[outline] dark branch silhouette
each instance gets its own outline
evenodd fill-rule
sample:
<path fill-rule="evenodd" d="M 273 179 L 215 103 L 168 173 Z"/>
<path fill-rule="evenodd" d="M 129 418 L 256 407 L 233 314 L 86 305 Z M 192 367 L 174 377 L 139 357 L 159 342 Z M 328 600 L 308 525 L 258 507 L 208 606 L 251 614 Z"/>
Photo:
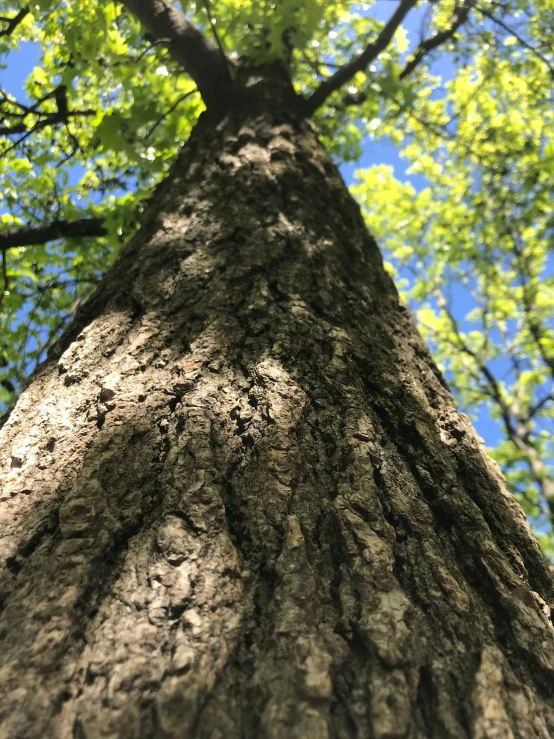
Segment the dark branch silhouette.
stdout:
<path fill-rule="evenodd" d="M 34 114 L 42 116 L 39 120 L 30 127 L 24 123 L 17 123 L 11 126 L 4 126 L 0 127 L 0 135 L 10 135 L 26 133 L 33 133 L 47 126 L 55 125 L 61 123 L 65 123 L 70 117 L 88 116 L 92 116 L 96 114 L 96 110 L 65 110 L 49 113 L 42 113 L 37 110 Z"/>
<path fill-rule="evenodd" d="M 102 218 L 83 218 L 70 222 L 61 220 L 43 226 L 31 227 L 23 227 L 4 231 L 0 231 L 0 252 L 4 253 L 11 248 L 44 244 L 57 239 L 75 237 L 99 237 L 108 234 Z"/>
<path fill-rule="evenodd" d="M 7 23 L 7 27 L 0 31 L 0 37 L 9 36 L 17 27 L 30 12 L 28 8 L 24 6 L 14 17 L 0 17 L 0 23 Z"/>
<path fill-rule="evenodd" d="M 312 115 L 325 101 L 332 93 L 338 90 L 352 79 L 356 73 L 365 70 L 389 44 L 398 28 L 408 13 L 416 4 L 417 0 L 402 0 L 377 38 L 355 57 L 337 70 L 334 74 L 323 82 L 306 101 L 306 115 Z"/>
<path fill-rule="evenodd" d="M 414 51 L 409 60 L 400 74 L 399 79 L 403 79 L 410 75 L 413 71 L 429 53 L 443 44 L 453 36 L 463 23 L 467 20 L 471 6 L 467 0 L 461 6 L 457 7 L 450 19 L 450 26 L 434 35 L 422 41 Z"/>

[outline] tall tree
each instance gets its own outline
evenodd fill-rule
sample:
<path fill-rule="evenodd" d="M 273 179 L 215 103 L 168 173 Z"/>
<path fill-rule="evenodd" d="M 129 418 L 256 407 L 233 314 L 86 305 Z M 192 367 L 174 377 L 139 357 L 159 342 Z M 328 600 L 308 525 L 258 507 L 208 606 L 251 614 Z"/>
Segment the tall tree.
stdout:
<path fill-rule="evenodd" d="M 169 83 L 173 109 L 195 88 L 207 108 L 141 216 L 141 226 L 28 383 L 2 427 L 1 722 L 6 737 L 498 737 L 548 737 L 554 733 L 554 635 L 550 616 L 554 579 L 522 513 L 465 417 L 460 415 L 390 278 L 359 211 L 316 133 L 330 140 L 352 103 L 365 115 L 386 95 L 410 100 L 419 88 L 404 83 L 441 44 L 452 43 L 464 23 L 472 40 L 481 27 L 471 25 L 472 4 L 430 6 L 435 26 L 404 60 L 391 41 L 415 3 L 403 0 L 381 25 L 360 13 L 346 29 L 343 3 L 223 4 L 217 16 L 207 4 L 188 17 L 164 0 L 129 1 L 124 4 L 143 23 L 146 47 L 136 54 L 137 65 L 164 46 L 163 71 L 143 78 L 120 57 L 143 42 L 139 25 L 111 4 L 73 3 L 42 24 L 45 65 L 59 63 L 58 77 L 33 75 L 35 104 L 3 96 L 12 152 L 32 139 L 37 148 L 22 160 L 6 158 L 15 183 L 37 156 L 49 163 L 48 136 L 62 137 L 75 164 L 85 147 L 98 168 L 87 170 L 73 195 L 97 188 L 119 168 L 141 189 L 157 175 L 147 170 L 159 118 L 154 77 Z M 23 195 L 8 217 L 27 221 L 5 235 L 5 300 L 9 300 L 23 264 L 25 244 L 92 234 L 89 276 L 102 249 L 125 229 L 92 199 L 87 212 L 78 212 L 70 194 L 56 193 L 56 174 L 48 169 L 49 184 Z M 5 36 L 34 26 L 29 13 L 5 14 Z M 72 117 L 89 119 L 90 97 L 107 106 L 90 127 L 73 128 Z M 124 107 L 110 111 L 110 83 L 121 80 Z M 30 274 L 49 279 L 47 248 Z M 337 139 L 343 149 L 355 146 L 359 128 Z M 170 83 L 180 68 L 189 75 L 181 88 Z M 71 258 L 72 241 L 65 241 L 58 262 Z M 89 67 L 107 75 L 91 88 Z M 53 224 L 43 217 L 58 208 Z M 135 116 L 124 114 L 140 100 Z"/>

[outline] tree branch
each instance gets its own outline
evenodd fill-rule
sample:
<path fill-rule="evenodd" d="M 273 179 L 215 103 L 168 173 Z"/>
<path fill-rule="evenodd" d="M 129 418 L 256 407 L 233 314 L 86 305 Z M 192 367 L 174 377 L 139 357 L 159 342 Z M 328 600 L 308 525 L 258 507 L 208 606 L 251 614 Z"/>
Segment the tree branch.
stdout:
<path fill-rule="evenodd" d="M 123 5 L 135 15 L 156 41 L 164 44 L 173 58 L 182 66 L 195 82 L 208 109 L 220 109 L 228 105 L 232 92 L 233 84 L 229 68 L 230 62 L 212 40 L 207 38 L 197 27 L 188 20 L 182 12 L 166 0 L 122 0 Z"/>
<path fill-rule="evenodd" d="M 206 13 L 211 28 L 212 34 L 222 56 L 226 63 L 228 63 L 228 61 L 221 39 L 217 30 L 215 21 L 211 13 L 210 4 L 210 0 L 204 0 L 204 9 Z"/>
<path fill-rule="evenodd" d="M 401 80 L 410 75 L 413 70 L 417 67 L 425 56 L 451 38 L 458 29 L 467 19 L 471 6 L 467 0 L 463 4 L 456 9 L 450 19 L 450 26 L 431 37 L 424 39 L 414 51 L 411 57 L 400 74 L 399 79 Z"/>
<path fill-rule="evenodd" d="M 178 106 L 182 102 L 189 97 L 197 92 L 196 88 L 179 96 L 166 112 L 162 114 L 158 120 L 151 126 L 147 133 L 147 138 L 150 139 L 155 130 L 159 127 L 162 123 Z"/>
<path fill-rule="evenodd" d="M 402 0 L 377 38 L 355 57 L 337 70 L 334 74 L 323 82 L 306 101 L 305 106 L 306 115 L 311 116 L 321 106 L 330 95 L 352 79 L 356 73 L 365 69 L 382 51 L 386 49 L 404 18 L 415 5 L 418 0 Z"/>
<path fill-rule="evenodd" d="M 536 315 L 534 304 L 537 290 L 533 290 L 532 284 L 533 276 L 529 267 L 529 263 L 519 240 L 515 227 L 508 221 L 502 233 L 511 239 L 516 264 L 519 274 L 522 293 L 522 304 L 525 323 L 544 363 L 549 370 L 554 380 L 554 357 L 548 353 L 544 345 L 544 328 L 540 319 Z"/>
<path fill-rule="evenodd" d="M 492 12 L 473 3 L 472 7 L 482 15 L 490 20 L 515 38 L 519 44 L 535 55 L 538 59 L 544 63 L 549 71 L 551 77 L 554 78 L 554 67 L 548 59 L 539 51 L 530 44 L 514 30 L 501 20 L 494 16 Z"/>
<path fill-rule="evenodd" d="M 2 253 L 2 264 L 3 286 L 2 292 L 0 295 L 0 305 L 1 307 L 4 297 L 8 294 L 9 288 L 9 277 L 7 267 L 7 262 L 6 253 L 4 250 Z"/>
<path fill-rule="evenodd" d="M 551 392 L 531 406 L 530 406 L 526 415 L 526 421 L 531 421 L 540 410 L 551 401 L 554 401 L 554 391 Z"/>
<path fill-rule="evenodd" d="M 43 113 L 39 111 L 34 112 L 35 115 L 44 116 L 29 128 L 25 123 L 18 123 L 11 126 L 4 126 L 0 127 L 0 135 L 6 136 L 15 134 L 31 132 L 32 133 L 48 126 L 60 123 L 66 123 L 70 117 L 83 116 L 92 116 L 96 114 L 96 110 L 71 110 L 48 113 Z"/>
<path fill-rule="evenodd" d="M 477 368 L 485 380 L 485 391 L 491 399 L 497 404 L 504 426 L 506 434 L 515 447 L 525 455 L 527 464 L 548 508 L 551 523 L 554 527 L 554 483 L 549 476 L 547 469 L 539 454 L 535 442 L 531 439 L 529 426 L 523 419 L 516 417 L 516 426 L 512 419 L 513 408 L 509 406 L 504 397 L 499 383 L 487 365 L 467 343 L 461 333 L 456 319 L 439 293 L 437 297 L 440 306 L 445 313 L 455 334 L 458 344 L 453 343 L 453 346 L 471 357 L 475 362 Z"/>
<path fill-rule="evenodd" d="M 34 246 L 65 237 L 98 237 L 108 234 L 102 218 L 83 218 L 70 222 L 61 220 L 44 226 L 32 227 L 24 227 L 0 232 L 0 252 L 4 253 L 11 248 L 26 246 Z"/>
<path fill-rule="evenodd" d="M 9 36 L 30 12 L 28 8 L 24 7 L 14 16 L 10 18 L 6 17 L 1 17 L 0 22 L 7 23 L 7 27 L 0 32 L 0 37 Z"/>

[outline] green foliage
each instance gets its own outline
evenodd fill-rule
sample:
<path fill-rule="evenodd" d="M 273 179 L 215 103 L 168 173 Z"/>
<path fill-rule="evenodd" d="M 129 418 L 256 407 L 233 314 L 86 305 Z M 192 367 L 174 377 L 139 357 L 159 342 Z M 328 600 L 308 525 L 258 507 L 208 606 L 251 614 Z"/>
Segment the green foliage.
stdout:
<path fill-rule="evenodd" d="M 0 127 L 23 126 L 23 131 L 0 139 L 0 230 L 92 217 L 105 219 L 107 236 L 10 249 L 5 255 L 1 302 L 0 407 L 5 405 L 71 316 L 76 306 L 92 289 L 135 228 L 141 202 L 163 176 L 204 107 L 194 83 L 172 59 L 162 44 L 152 44 L 136 20 L 117 3 L 85 0 L 62 4 L 39 0 L 10 33 L 0 36 L 0 58 L 9 67 L 36 53 L 38 58 L 22 90 L 0 89 Z M 299 90 L 309 93 L 328 71 L 361 48 L 383 26 L 343 1 L 281 0 L 277 3 L 242 0 L 220 0 L 216 3 L 186 3 L 186 12 L 201 28 L 210 29 L 210 17 L 216 22 L 220 42 L 231 58 L 251 57 L 257 62 L 286 57 Z M 359 155 L 364 125 L 354 109 L 340 113 L 334 104 L 318 113 L 322 133 L 337 156 L 352 159 Z M 11 18 L 18 13 L 10 0 L 0 1 L 0 17 Z M 376 115 L 379 107 L 377 85 L 364 107 Z M 55 121 L 60 108 L 60 103 L 73 113 L 63 121 Z M 315 57 L 326 60 L 317 74 L 313 67 Z M 359 74 L 356 84 L 364 84 L 367 75 Z M 386 52 L 384 64 L 398 53 Z"/>
<path fill-rule="evenodd" d="M 464 408 L 474 415 L 488 414 L 498 421 L 501 437 L 492 451 L 541 536 L 545 551 L 554 552 L 548 532 L 554 517 L 552 422 L 554 359 L 552 217 L 554 154 L 552 98 L 554 4 L 552 0 L 461 1 L 440 0 L 418 5 L 409 32 L 401 26 L 367 66 L 334 90 L 313 116 L 321 137 L 339 163 L 358 159 L 366 136 L 390 139 L 402 149 L 423 189 L 397 180 L 390 169 L 382 166 L 359 173 L 355 193 L 366 208 L 368 223 L 387 252 L 388 263 Z M 103 220 L 105 234 L 6 248 L 0 268 L 0 403 L 4 408 L 84 298 L 88 295 L 136 227 L 142 203 L 167 170 L 205 106 L 193 82 L 160 42 L 155 44 L 123 6 L 110 0 L 38 1 L 25 12 L 8 0 L 0 2 L 0 69 L 37 56 L 22 90 L 0 89 L 0 236 L 19 228 L 91 218 Z M 231 60 L 256 64 L 277 60 L 288 67 L 297 92 L 306 98 L 377 39 L 385 26 L 382 3 L 353 3 L 342 0 L 207 0 L 180 3 L 188 18 L 217 42 Z M 432 63 L 436 58 L 447 72 L 443 81 Z"/>
<path fill-rule="evenodd" d="M 2 386 L 0 404 L 7 404 L 12 386 L 17 388 L 67 321 L 80 301 L 92 290 L 136 225 L 140 204 L 166 170 L 204 106 L 193 84 L 161 47 L 154 48 L 142 38 L 138 22 L 113 2 L 100 3 L 84 0 L 66 5 L 41 0 L 11 35 L 0 39 L 0 48 L 10 65 L 10 54 L 24 42 L 31 42 L 40 55 L 25 84 L 27 112 L 20 106 L 21 92 L 2 90 L 4 123 L 23 122 L 32 134 L 8 136 L 0 144 L 0 229 L 96 216 L 106 219 L 107 236 L 12 249 L 7 253 L 1 323 Z M 45 117 L 33 111 L 33 105 L 43 113 L 57 113 L 57 100 L 51 93 L 61 85 L 65 85 L 68 109 L 75 112 L 64 124 L 40 126 Z M 0 3 L 0 16 L 14 16 L 10 2 Z"/>
<path fill-rule="evenodd" d="M 389 167 L 375 167 L 359 174 L 355 192 L 366 208 L 368 224 L 386 250 L 388 262 L 459 401 L 476 418 L 488 414 L 499 423 L 500 439 L 491 450 L 550 554 L 554 553 L 552 526 L 554 519 L 554 450 L 551 437 L 554 429 L 554 295 L 552 194 L 554 182 L 554 109 L 552 105 L 552 78 L 546 65 L 531 50 L 515 50 L 514 37 L 507 37 L 499 59 L 480 51 L 444 88 L 444 94 L 420 95 L 413 109 L 400 120 L 383 125 L 380 135 L 402 132 L 403 154 L 411 163 L 409 174 L 424 176 L 427 186 L 417 192 L 411 183 L 397 181 Z M 533 23 L 526 32 L 535 34 Z"/>

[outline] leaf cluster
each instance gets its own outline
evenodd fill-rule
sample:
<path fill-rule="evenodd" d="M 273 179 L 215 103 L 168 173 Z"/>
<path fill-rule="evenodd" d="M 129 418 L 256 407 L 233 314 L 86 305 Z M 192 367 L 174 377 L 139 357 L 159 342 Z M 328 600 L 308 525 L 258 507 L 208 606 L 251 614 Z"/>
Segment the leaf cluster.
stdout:
<path fill-rule="evenodd" d="M 551 71 L 543 59 L 508 36 L 494 39 L 499 53 L 493 57 L 482 49 L 452 79 L 419 96 L 413 110 L 405 113 L 391 131 L 392 122 L 384 125 L 380 135 L 395 135 L 403 146 L 403 154 L 411 164 L 408 172 L 426 185 L 416 190 L 409 181 L 398 181 L 389 167 L 375 167 L 359 174 L 355 192 L 365 206 L 368 222 L 385 248 L 389 264 L 460 403 L 477 420 L 496 422 L 497 440 L 491 450 L 504 471 L 509 484 L 540 533 L 549 532 L 549 551 L 554 551 L 551 534 L 554 517 L 554 393 L 554 277 L 553 264 L 554 114 Z M 527 36 L 541 38 L 542 17 L 536 16 L 526 22 Z"/>

